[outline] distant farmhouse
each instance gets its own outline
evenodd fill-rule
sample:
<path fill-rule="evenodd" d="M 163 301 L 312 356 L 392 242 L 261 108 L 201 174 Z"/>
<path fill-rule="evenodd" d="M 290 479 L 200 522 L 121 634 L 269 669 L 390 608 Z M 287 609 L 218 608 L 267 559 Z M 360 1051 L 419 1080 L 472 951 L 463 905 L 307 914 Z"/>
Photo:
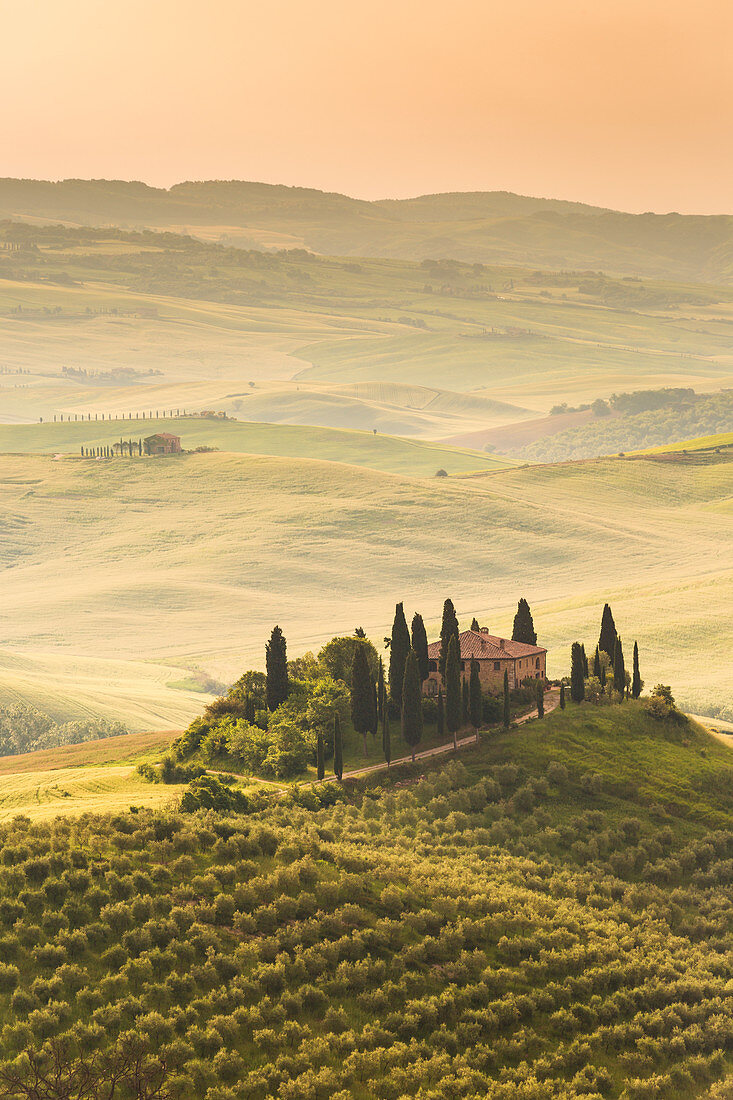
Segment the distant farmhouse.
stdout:
<path fill-rule="evenodd" d="M 468 680 L 470 673 L 471 660 L 475 659 L 478 663 L 480 681 L 484 689 L 497 693 L 502 692 L 505 669 L 508 673 L 509 688 L 514 689 L 527 679 L 538 679 L 544 681 L 546 677 L 546 648 L 510 640 L 490 635 L 487 628 L 482 628 L 478 631 L 468 630 L 459 634 L 460 652 L 460 666 L 462 679 Z M 438 640 L 428 645 L 429 675 L 423 686 L 423 692 L 430 696 L 436 696 L 442 680 L 439 670 L 441 642 Z"/>
<path fill-rule="evenodd" d="M 179 436 L 165 432 L 161 432 L 150 436 L 144 439 L 143 443 L 144 447 L 145 455 L 177 454 L 182 452 L 181 439 Z"/>

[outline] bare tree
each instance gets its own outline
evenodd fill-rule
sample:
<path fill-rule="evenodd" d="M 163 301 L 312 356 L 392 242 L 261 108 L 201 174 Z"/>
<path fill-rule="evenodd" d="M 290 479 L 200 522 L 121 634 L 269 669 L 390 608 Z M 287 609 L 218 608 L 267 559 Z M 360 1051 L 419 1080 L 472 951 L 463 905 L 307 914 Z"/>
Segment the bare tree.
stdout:
<path fill-rule="evenodd" d="M 122 1095 L 135 1097 L 135 1100 L 169 1100 L 170 1094 L 166 1085 L 170 1067 L 165 1055 L 152 1053 L 150 1039 L 134 1030 L 122 1034 L 112 1047 L 105 1050 L 88 1049 L 88 1045 L 69 1035 L 50 1039 L 36 1050 L 26 1050 L 16 1058 L 0 1062 L 0 1099 L 5 1100 L 113 1100 Z"/>

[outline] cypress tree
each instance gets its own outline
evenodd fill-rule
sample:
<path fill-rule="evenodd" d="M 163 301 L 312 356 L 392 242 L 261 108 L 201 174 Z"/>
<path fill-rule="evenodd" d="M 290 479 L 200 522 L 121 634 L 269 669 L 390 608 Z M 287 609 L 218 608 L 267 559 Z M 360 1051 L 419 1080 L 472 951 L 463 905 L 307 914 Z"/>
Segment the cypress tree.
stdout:
<path fill-rule="evenodd" d="M 537 683 L 537 709 L 539 718 L 544 718 L 544 689 L 542 681 L 540 679 Z"/>
<path fill-rule="evenodd" d="M 389 692 L 391 701 L 398 710 L 401 708 L 405 662 L 410 646 L 410 637 L 404 614 L 403 603 L 397 603 L 391 637 L 389 667 Z"/>
<path fill-rule="evenodd" d="M 439 738 L 442 739 L 445 732 L 445 714 L 444 699 L 442 689 L 439 687 L 437 701 L 437 733 Z"/>
<path fill-rule="evenodd" d="M 623 654 L 621 638 L 617 635 L 616 639 L 613 663 L 613 677 L 615 690 L 619 692 L 623 699 L 626 689 L 626 681 L 625 666 Z"/>
<path fill-rule="evenodd" d="M 384 669 L 382 658 L 380 656 L 378 665 L 377 682 L 377 716 L 379 721 L 382 721 L 385 705 L 385 692 Z"/>
<path fill-rule="evenodd" d="M 389 768 L 391 761 L 391 738 L 389 720 L 388 709 L 386 704 L 383 709 L 382 720 L 382 745 L 385 760 Z"/>
<path fill-rule="evenodd" d="M 480 626 L 475 616 L 472 620 L 470 630 L 479 633 L 480 631 Z"/>
<path fill-rule="evenodd" d="M 402 711 L 401 715 L 403 740 L 411 749 L 413 763 L 415 759 L 415 749 L 422 739 L 423 728 L 422 709 L 422 691 L 417 658 L 414 652 L 411 648 L 406 657 L 402 701 Z"/>
<path fill-rule="evenodd" d="M 370 729 L 371 734 L 375 738 L 379 728 L 378 704 L 377 689 L 376 681 L 372 681 L 372 708 L 371 719 L 372 723 Z"/>
<path fill-rule="evenodd" d="M 464 726 L 468 724 L 470 716 L 470 704 L 469 683 L 465 676 L 462 681 L 462 723 Z"/>
<path fill-rule="evenodd" d="M 510 725 L 510 697 L 509 688 L 508 669 L 505 668 L 504 672 L 503 691 L 503 722 L 504 728 L 508 729 Z"/>
<path fill-rule="evenodd" d="M 325 773 L 324 745 L 322 733 L 319 731 L 317 738 L 317 777 L 319 781 L 323 780 Z"/>
<path fill-rule="evenodd" d="M 341 725 L 338 713 L 334 714 L 334 773 L 340 782 L 343 774 L 343 745 Z"/>
<path fill-rule="evenodd" d="M 574 642 L 571 648 L 571 699 L 575 702 L 580 702 L 584 699 L 585 695 L 582 654 L 580 643 Z"/>
<path fill-rule="evenodd" d="M 635 640 L 633 651 L 633 669 L 631 691 L 632 696 L 635 700 L 639 698 L 643 685 L 640 675 L 639 662 L 638 645 Z"/>
<path fill-rule="evenodd" d="M 455 637 L 457 654 L 460 655 L 460 645 L 458 621 L 452 601 L 448 597 L 444 604 L 440 638 L 441 642 L 439 662 L 439 670 L 445 684 L 446 672 L 446 665 L 449 645 L 451 638 Z"/>
<path fill-rule="evenodd" d="M 411 643 L 417 659 L 421 683 L 428 679 L 429 672 L 428 641 L 423 619 L 419 613 L 415 613 L 411 625 Z"/>
<path fill-rule="evenodd" d="M 512 640 L 531 645 L 536 645 L 537 637 L 530 608 L 526 599 L 520 598 L 514 620 L 512 638 Z"/>
<path fill-rule="evenodd" d="M 565 684 L 561 682 L 559 704 L 561 709 L 564 710 L 566 706 L 565 691 Z"/>
<path fill-rule="evenodd" d="M 478 661 L 472 658 L 470 669 L 470 685 L 469 689 L 470 703 L 470 721 L 476 733 L 476 739 L 478 743 L 478 731 L 482 721 L 482 717 L 483 703 Z"/>
<path fill-rule="evenodd" d="M 608 603 L 606 603 L 603 610 L 600 634 L 598 646 L 599 650 L 607 653 L 609 660 L 613 663 L 617 633 L 611 609 Z"/>
<path fill-rule="evenodd" d="M 266 646 L 266 690 L 267 706 L 270 711 L 274 711 L 287 698 L 289 690 L 286 649 L 286 640 L 279 626 L 274 626 L 270 639 Z"/>
<path fill-rule="evenodd" d="M 589 673 L 589 668 L 588 661 L 585 649 L 583 644 L 581 644 L 581 651 L 583 667 L 583 672 L 584 678 L 588 679 Z"/>
<path fill-rule="evenodd" d="M 601 678 L 601 668 L 600 655 L 598 646 L 596 646 L 593 664 L 593 676 L 597 678 L 600 682 Z"/>
<path fill-rule="evenodd" d="M 359 645 L 355 648 L 352 669 L 351 698 L 351 717 L 355 731 L 361 734 L 363 738 L 365 756 L 367 753 L 367 742 L 366 735 L 373 727 L 373 690 L 366 651 L 364 645 Z"/>
<path fill-rule="evenodd" d="M 448 648 L 445 676 L 445 714 L 447 730 L 453 737 L 454 747 L 457 748 L 456 734 L 461 725 L 462 697 L 461 680 L 457 645 L 455 637 L 451 637 Z"/>

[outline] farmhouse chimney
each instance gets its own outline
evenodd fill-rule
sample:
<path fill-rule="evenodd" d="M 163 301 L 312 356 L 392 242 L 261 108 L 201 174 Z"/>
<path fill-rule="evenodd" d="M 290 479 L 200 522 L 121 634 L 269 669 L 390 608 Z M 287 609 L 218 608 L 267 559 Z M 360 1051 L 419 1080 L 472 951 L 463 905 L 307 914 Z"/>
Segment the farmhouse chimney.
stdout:
<path fill-rule="evenodd" d="M 499 649 L 503 651 L 505 650 L 505 639 L 501 638 L 499 641 Z"/>
<path fill-rule="evenodd" d="M 488 627 L 481 627 L 480 629 L 480 633 L 483 634 L 488 635 L 489 631 Z"/>

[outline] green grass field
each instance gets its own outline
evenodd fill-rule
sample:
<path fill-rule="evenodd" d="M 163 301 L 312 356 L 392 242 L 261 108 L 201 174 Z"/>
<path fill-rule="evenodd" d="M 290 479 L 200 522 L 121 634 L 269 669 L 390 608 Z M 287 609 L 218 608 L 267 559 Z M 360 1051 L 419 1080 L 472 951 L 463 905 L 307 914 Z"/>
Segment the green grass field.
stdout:
<path fill-rule="evenodd" d="M 70 816 L 88 812 L 105 813 L 128 810 L 131 805 L 160 808 L 170 804 L 176 793 L 175 787 L 148 783 L 137 775 L 133 766 L 109 766 L 100 767 L 88 766 L 45 771 L 35 766 L 30 770 L 3 777 L 0 793 L 0 820 L 7 820 L 21 814 L 36 820 L 47 820 L 61 815 Z"/>
<path fill-rule="evenodd" d="M 60 718 L 98 713 L 125 721 L 135 730 L 179 728 L 202 709 L 207 697 L 185 685 L 192 670 L 231 683 L 245 667 L 262 667 L 265 641 L 275 621 L 284 628 L 292 657 L 360 624 L 378 642 L 389 630 L 396 600 L 424 614 L 431 636 L 436 636 L 443 599 L 451 595 L 464 624 L 475 614 L 497 634 L 509 632 L 518 597 L 530 599 L 541 642 L 548 646 L 550 676 L 567 672 L 569 645 L 576 638 L 595 645 L 602 603 L 610 599 L 627 652 L 638 638 L 645 681 L 670 683 L 683 706 L 696 713 L 730 717 L 733 571 L 724 549 L 730 544 L 733 462 L 687 465 L 640 458 L 505 470 L 476 477 L 419 479 L 331 462 L 216 453 L 138 462 L 95 462 L 42 456 L 3 456 L 0 480 L 0 503 L 5 519 L 0 546 L 0 596 L 6 617 L 0 657 L 0 684 L 5 698 L 27 698 Z"/>
<path fill-rule="evenodd" d="M 704 451 L 721 449 L 733 447 L 733 432 L 726 432 L 698 438 L 679 441 L 672 441 L 663 445 L 643 450 L 637 453 L 644 454 L 660 454 L 672 452 L 691 451 Z"/>
<path fill-rule="evenodd" d="M 482 472 L 511 467 L 514 461 L 480 452 L 422 440 L 404 439 L 370 432 L 281 424 L 275 425 L 202 418 L 171 418 L 49 423 L 30 425 L 0 425 L 0 452 L 60 454 L 80 455 L 80 449 L 112 444 L 120 439 L 137 441 L 161 431 L 179 434 L 185 450 L 207 445 L 225 451 L 296 459 L 311 458 L 363 466 L 386 472 L 430 477 L 442 468 L 450 474 Z M 177 461 L 174 456 L 164 461 Z"/>

